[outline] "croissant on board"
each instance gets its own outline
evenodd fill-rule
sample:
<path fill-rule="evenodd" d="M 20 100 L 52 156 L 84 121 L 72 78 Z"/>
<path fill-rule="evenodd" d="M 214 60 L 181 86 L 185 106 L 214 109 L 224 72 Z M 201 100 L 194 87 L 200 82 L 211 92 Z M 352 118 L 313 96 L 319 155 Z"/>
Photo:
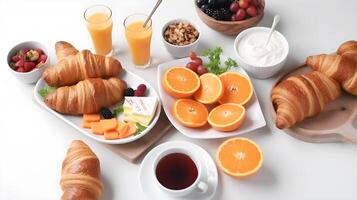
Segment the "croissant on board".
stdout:
<path fill-rule="evenodd" d="M 126 83 L 118 78 L 111 78 L 107 80 L 99 78 L 93 78 L 92 79 L 88 79 L 79 82 L 75 85 L 71 86 L 66 86 L 58 88 L 54 92 L 47 95 L 44 100 L 47 105 L 58 112 L 65 114 L 77 115 L 82 114 L 99 113 L 100 109 L 104 107 L 108 107 L 120 102 L 123 98 L 126 87 Z"/>
<path fill-rule="evenodd" d="M 71 44 L 67 42 L 63 41 L 58 41 L 57 43 L 56 41 L 55 48 L 56 56 L 58 61 L 62 59 L 72 55 L 76 55 L 79 51 Z"/>
<path fill-rule="evenodd" d="M 122 67 L 119 61 L 111 57 L 104 57 L 106 56 L 92 54 L 89 50 L 85 50 L 75 53 L 74 47 L 68 43 L 66 44 L 61 42 L 56 45 L 56 54 L 59 60 L 57 64 L 53 66 L 46 69 L 43 74 L 42 77 L 46 82 L 49 86 L 57 87 L 62 86 L 67 86 L 75 84 L 80 81 L 84 80 L 88 78 L 107 78 L 111 77 L 116 76 L 122 71 Z"/>
<path fill-rule="evenodd" d="M 102 193 L 103 189 L 103 184 L 101 180 L 100 169 L 100 163 L 98 158 L 88 146 L 83 142 L 79 140 L 74 140 L 70 145 L 65 158 L 62 165 L 62 170 L 60 183 L 63 193 L 61 200 L 98 200 Z"/>
<path fill-rule="evenodd" d="M 290 128 L 290 127 L 308 117 L 314 116 L 320 113 L 324 109 L 325 105 L 339 96 L 341 92 L 340 87 L 337 82 L 319 71 L 313 71 L 297 76 L 293 76 L 283 81 L 273 88 L 271 97 L 276 113 L 276 126 L 280 129 Z"/>
<path fill-rule="evenodd" d="M 356 62 L 357 62 L 357 41 L 355 41 L 351 40 L 346 42 L 341 45 L 340 46 L 337 51 L 337 54 L 344 56 L 346 56 L 352 59 Z"/>
<path fill-rule="evenodd" d="M 334 79 L 340 83 L 345 91 L 353 95 L 357 95 L 357 46 L 356 41 L 348 41 L 340 46 L 338 50 L 336 55 L 330 55 L 324 54 L 313 56 L 309 56 L 306 61 L 306 64 L 315 70 L 322 72 L 328 76 Z"/>

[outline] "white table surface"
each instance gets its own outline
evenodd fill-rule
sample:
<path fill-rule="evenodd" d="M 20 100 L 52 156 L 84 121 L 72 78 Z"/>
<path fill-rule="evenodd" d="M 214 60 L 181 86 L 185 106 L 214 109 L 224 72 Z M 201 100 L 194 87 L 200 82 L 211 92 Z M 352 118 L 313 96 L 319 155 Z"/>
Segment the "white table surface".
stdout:
<path fill-rule="evenodd" d="M 102 174 L 106 188 L 102 200 L 121 199 L 146 199 L 141 190 L 138 179 L 139 164 L 132 164 L 98 143 L 84 136 L 37 105 L 32 101 L 33 85 L 24 85 L 14 78 L 6 68 L 6 54 L 14 44 L 27 40 L 35 40 L 46 44 L 51 52 L 52 63 L 54 59 L 54 43 L 59 40 L 71 41 L 78 49 L 91 48 L 91 42 L 83 20 L 83 10 L 95 1 L 64 0 L 60 1 L 36 0 L 12 0 L 6 1 L 0 0 L 0 52 L 1 56 L 0 83 L 0 200 L 34 199 L 38 200 L 59 199 L 62 193 L 59 184 L 61 165 L 70 142 L 75 139 L 80 139 L 89 144 L 101 160 Z M 268 99 L 270 88 L 276 77 L 266 80 L 252 79 L 265 116 L 268 123 L 267 127 L 245 135 L 258 143 L 264 152 L 264 166 L 257 175 L 245 180 L 236 180 L 219 171 L 219 187 L 216 199 L 232 200 L 237 199 L 259 200 L 264 199 L 357 199 L 356 185 L 357 179 L 357 145 L 339 143 L 323 144 L 306 143 L 293 138 L 276 129 L 269 114 Z M 333 52 L 344 40 L 357 39 L 357 0 L 316 0 L 312 1 L 280 0 L 268 0 L 266 4 L 265 16 L 260 25 L 268 26 L 272 20 L 273 14 L 278 13 L 282 16 L 278 28 L 287 38 L 290 44 L 290 55 L 285 70 L 302 63 L 307 55 L 325 52 Z M 113 37 L 118 56 L 124 66 L 144 77 L 156 87 L 155 66 L 159 63 L 173 59 L 165 50 L 160 37 L 161 26 L 170 19 L 183 17 L 197 22 L 202 27 L 202 39 L 199 50 L 209 47 L 222 46 L 225 54 L 234 58 L 233 45 L 234 37 L 226 36 L 213 31 L 203 24 L 196 16 L 192 0 L 165 0 L 154 16 L 154 34 L 152 44 L 152 54 L 154 61 L 152 68 L 145 70 L 135 70 L 131 67 L 127 44 L 123 34 L 123 19 L 128 15 L 135 12 L 148 12 L 154 3 L 154 0 L 123 0 L 111 1 L 103 1 L 113 9 L 114 28 Z M 213 156 L 217 147 L 223 140 L 192 140 L 173 130 L 161 141 L 184 140 L 195 143 L 203 147 Z"/>

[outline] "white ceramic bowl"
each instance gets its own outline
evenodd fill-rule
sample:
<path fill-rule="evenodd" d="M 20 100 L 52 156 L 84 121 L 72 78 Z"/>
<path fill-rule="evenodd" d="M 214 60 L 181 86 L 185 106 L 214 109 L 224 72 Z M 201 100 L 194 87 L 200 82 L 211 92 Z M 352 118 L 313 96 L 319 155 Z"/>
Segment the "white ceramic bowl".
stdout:
<path fill-rule="evenodd" d="M 43 71 L 49 66 L 49 53 L 44 45 L 38 42 L 34 41 L 27 41 L 16 45 L 9 52 L 7 58 L 8 68 L 14 76 L 22 82 L 25 83 L 29 84 L 34 83 L 38 81 L 42 75 Z M 28 48 L 32 49 L 37 48 L 41 48 L 46 55 L 47 55 L 47 59 L 45 63 L 39 68 L 35 68 L 35 69 L 29 72 L 18 72 L 12 69 L 9 64 L 10 64 L 11 58 L 14 55 L 20 50 L 23 48 Z"/>
<path fill-rule="evenodd" d="M 285 50 L 281 60 L 280 60 L 276 63 L 272 65 L 265 66 L 253 65 L 249 63 L 248 63 L 239 55 L 238 48 L 238 44 L 241 40 L 244 37 L 248 34 L 258 31 L 264 31 L 268 33 L 269 33 L 270 29 L 271 28 L 263 27 L 253 27 L 248 29 L 247 29 L 240 33 L 236 38 L 234 42 L 234 50 L 236 54 L 238 63 L 241 66 L 247 71 L 249 75 L 255 78 L 262 79 L 268 78 L 276 74 L 284 65 L 287 59 L 287 58 L 289 51 L 289 45 L 287 40 L 286 39 L 280 32 L 276 31 L 274 33 L 276 36 L 282 43 Z"/>
<path fill-rule="evenodd" d="M 197 25 L 197 24 L 191 22 L 185 19 L 176 19 L 168 22 L 164 25 L 161 32 L 161 36 L 164 44 L 168 52 L 173 56 L 177 58 L 181 58 L 189 56 L 189 54 L 191 51 L 195 51 L 198 45 L 199 41 L 201 37 L 201 33 L 202 33 L 200 29 Z M 187 45 L 181 46 L 171 44 L 165 40 L 164 35 L 164 33 L 166 29 L 170 24 L 178 23 L 180 22 L 188 23 L 190 24 L 198 31 L 199 35 L 197 39 L 192 43 Z"/>

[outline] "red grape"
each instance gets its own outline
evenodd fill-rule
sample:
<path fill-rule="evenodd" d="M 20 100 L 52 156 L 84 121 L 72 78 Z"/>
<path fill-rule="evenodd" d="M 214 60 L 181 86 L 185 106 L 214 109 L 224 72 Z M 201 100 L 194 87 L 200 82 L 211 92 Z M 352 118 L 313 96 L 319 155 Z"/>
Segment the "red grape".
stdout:
<path fill-rule="evenodd" d="M 256 7 L 258 7 L 260 3 L 259 4 L 259 0 L 250 0 L 250 3 Z"/>
<path fill-rule="evenodd" d="M 257 11 L 256 7 L 252 6 L 249 6 L 246 10 L 247 14 L 252 17 L 256 16 L 258 14 Z"/>
<path fill-rule="evenodd" d="M 239 7 L 238 3 L 234 2 L 233 3 L 232 2 L 230 6 L 230 10 L 232 13 L 236 13 L 239 9 Z"/>
<path fill-rule="evenodd" d="M 197 58 L 192 61 L 197 65 L 197 66 L 202 65 L 203 62 L 201 58 L 197 57 Z"/>
<path fill-rule="evenodd" d="M 239 7 L 242 8 L 248 8 L 249 4 L 250 3 L 246 0 L 240 0 L 239 3 Z"/>
<path fill-rule="evenodd" d="M 208 73 L 208 71 L 203 65 L 199 65 L 197 69 L 197 74 L 201 76 L 202 75 L 206 73 Z"/>
<path fill-rule="evenodd" d="M 191 60 L 195 60 L 197 58 L 197 54 L 195 52 L 191 51 L 189 56 Z"/>
<path fill-rule="evenodd" d="M 186 67 L 190 69 L 194 72 L 197 73 L 197 71 L 198 65 L 193 62 L 188 62 L 190 63 L 187 63 Z"/>
<path fill-rule="evenodd" d="M 231 21 L 236 21 L 236 15 L 234 13 L 231 17 Z"/>
<path fill-rule="evenodd" d="M 244 20 L 246 16 L 246 11 L 243 9 L 239 9 L 237 12 L 235 17 L 236 21 Z"/>

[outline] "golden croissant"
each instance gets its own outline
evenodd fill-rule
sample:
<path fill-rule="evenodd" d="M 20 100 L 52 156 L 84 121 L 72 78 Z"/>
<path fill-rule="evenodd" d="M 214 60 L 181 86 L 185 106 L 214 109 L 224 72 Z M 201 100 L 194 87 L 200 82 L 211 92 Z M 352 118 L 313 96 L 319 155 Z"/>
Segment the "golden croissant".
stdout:
<path fill-rule="evenodd" d="M 72 55 L 76 55 L 79 51 L 71 44 L 67 42 L 63 41 L 58 41 L 57 43 L 56 41 L 55 48 L 56 56 L 58 61 L 62 59 Z"/>
<path fill-rule="evenodd" d="M 100 163 L 98 158 L 88 146 L 83 142 L 79 140 L 74 140 L 70 145 L 65 158 L 62 165 L 62 171 L 60 183 L 63 193 L 61 200 L 98 200 L 102 194 L 103 188 L 103 184 L 101 180 L 100 169 Z"/>
<path fill-rule="evenodd" d="M 309 56 L 306 61 L 306 64 L 315 70 L 322 72 L 328 76 L 334 79 L 340 83 L 345 91 L 353 95 L 357 95 L 357 41 L 348 41 L 340 46 L 337 52 L 337 55 L 330 55 L 324 54 L 313 56 Z"/>
<path fill-rule="evenodd" d="M 357 62 L 357 41 L 352 41 L 352 40 L 344 43 L 338 48 L 337 53 L 338 54 L 344 56 L 350 57 L 352 59 L 356 62 Z"/>
<path fill-rule="evenodd" d="M 297 76 L 293 76 L 283 81 L 273 88 L 271 96 L 274 107 L 276 111 L 276 126 L 281 129 L 289 128 L 296 123 L 301 121 L 306 118 L 314 116 L 320 113 L 324 109 L 325 105 L 340 96 L 341 91 L 338 83 L 321 72 L 313 71 Z"/>
<path fill-rule="evenodd" d="M 56 91 L 46 96 L 44 100 L 47 105 L 58 112 L 65 114 L 78 115 L 80 114 L 97 113 L 99 112 L 101 108 L 111 106 L 119 102 L 123 99 L 124 93 L 125 88 L 126 90 L 126 83 L 118 78 L 111 78 L 107 80 L 99 78 L 94 78 L 92 79 L 88 79 L 81 81 L 75 85 L 71 86 L 66 86 L 56 89 Z"/>
<path fill-rule="evenodd" d="M 75 54 L 74 48 L 72 45 L 68 46 L 69 43 L 65 44 L 63 42 L 56 45 L 56 54 L 60 61 L 55 65 L 46 69 L 43 74 L 42 77 L 46 82 L 49 86 L 57 87 L 62 86 L 67 86 L 75 84 L 80 81 L 84 80 L 88 78 L 107 78 L 116 76 L 122 71 L 122 67 L 119 61 L 111 57 L 104 57 L 106 56 L 92 54 L 89 50 L 84 50 Z"/>

